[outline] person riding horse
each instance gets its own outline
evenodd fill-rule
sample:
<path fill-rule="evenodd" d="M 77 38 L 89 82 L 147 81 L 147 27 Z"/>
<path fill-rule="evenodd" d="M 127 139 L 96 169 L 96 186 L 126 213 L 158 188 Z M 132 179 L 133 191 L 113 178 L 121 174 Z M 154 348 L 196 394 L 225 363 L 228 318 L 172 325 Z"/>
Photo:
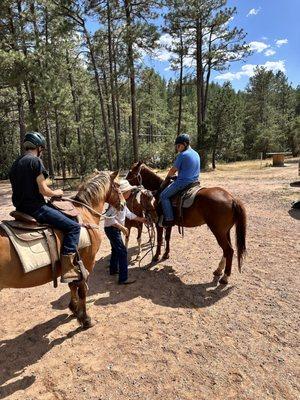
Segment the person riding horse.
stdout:
<path fill-rule="evenodd" d="M 189 185 L 199 180 L 200 170 L 200 157 L 198 153 L 190 147 L 190 138 L 188 134 L 181 134 L 176 137 L 175 143 L 176 151 L 179 153 L 172 167 L 169 171 L 163 183 L 163 187 L 170 182 L 170 178 L 177 172 L 177 179 L 164 189 L 160 195 L 160 198 L 164 216 L 163 227 L 174 226 L 174 216 L 170 198 L 180 191 L 184 189 Z"/>
<path fill-rule="evenodd" d="M 80 225 L 74 220 L 70 218 L 46 204 L 44 196 L 51 197 L 63 196 L 62 189 L 52 190 L 48 187 L 46 180 L 49 175 L 46 170 L 41 159 L 42 154 L 46 146 L 46 141 L 43 135 L 38 132 L 30 132 L 25 135 L 23 145 L 25 149 L 25 153 L 17 158 L 10 169 L 9 177 L 12 187 L 12 201 L 17 211 L 28 214 L 37 220 L 38 223 L 49 225 L 63 232 L 64 236 L 62 246 L 60 259 L 62 271 L 61 278 L 61 283 L 70 283 L 81 278 L 80 272 L 74 262 L 80 235 Z"/>

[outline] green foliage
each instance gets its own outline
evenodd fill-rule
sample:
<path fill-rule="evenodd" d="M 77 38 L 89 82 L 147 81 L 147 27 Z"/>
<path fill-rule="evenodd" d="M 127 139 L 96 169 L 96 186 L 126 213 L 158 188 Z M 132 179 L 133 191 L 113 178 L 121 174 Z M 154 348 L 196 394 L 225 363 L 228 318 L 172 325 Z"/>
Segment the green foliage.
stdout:
<path fill-rule="evenodd" d="M 181 130 L 190 133 L 194 148 L 199 140 L 199 123 L 197 101 L 197 90 L 202 84 L 205 104 L 201 122 L 201 133 L 205 132 L 203 143 L 208 159 L 230 161 L 255 157 L 270 151 L 291 150 L 295 156 L 300 152 L 300 88 L 293 89 L 283 73 L 274 73 L 258 67 L 245 91 L 236 93 L 228 82 L 222 86 L 212 83 L 208 74 L 200 83 L 195 69 L 197 54 L 196 50 L 195 23 L 200 19 L 202 23 L 203 43 L 202 63 L 212 70 L 223 70 L 229 62 L 249 53 L 244 41 L 244 32 L 236 28 L 228 29 L 228 22 L 236 9 L 225 8 L 226 0 L 173 0 L 168 1 L 165 28 L 175 41 L 172 47 L 174 54 L 170 67 L 180 72 L 180 57 L 193 59 L 192 69 L 183 68 L 182 80 L 174 79 L 167 82 L 152 69 L 144 65 L 143 57 L 157 48 L 158 30 L 154 22 L 161 3 L 153 0 L 136 2 L 112 0 L 102 1 L 81 1 L 35 0 L 29 1 L 3 0 L 0 12 L 0 160 L 0 179 L 6 178 L 11 164 L 20 152 L 20 140 L 25 130 L 36 129 L 48 135 L 49 149 L 44 161 L 53 167 L 56 174 L 75 175 L 109 167 L 103 117 L 107 120 L 113 167 L 117 165 L 119 151 L 120 168 L 126 169 L 133 161 L 129 59 L 128 44 L 132 44 L 135 73 L 137 125 L 140 158 L 154 167 L 166 168 L 175 157 L 173 143 L 177 132 L 180 89 L 182 87 L 182 107 Z M 90 35 L 90 47 L 84 26 L 91 15 L 100 22 L 98 31 Z M 104 111 L 101 107 L 95 72 L 99 75 L 99 83 L 103 96 Z M 131 8 L 131 25 L 126 14 L 126 2 Z M 113 111 L 114 96 L 116 117 Z M 91 49 L 95 58 L 93 65 Z"/>

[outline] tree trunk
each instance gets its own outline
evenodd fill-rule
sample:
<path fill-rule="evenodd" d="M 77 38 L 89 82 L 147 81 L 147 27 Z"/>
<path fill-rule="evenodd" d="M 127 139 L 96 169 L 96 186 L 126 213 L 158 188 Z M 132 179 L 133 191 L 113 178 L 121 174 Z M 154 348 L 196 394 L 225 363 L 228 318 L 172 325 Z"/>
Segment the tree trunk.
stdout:
<path fill-rule="evenodd" d="M 109 131 L 106 114 L 105 108 L 105 104 L 101 86 L 99 75 L 97 68 L 94 52 L 93 46 L 91 42 L 89 34 L 86 28 L 85 24 L 83 24 L 83 28 L 87 43 L 92 63 L 94 71 L 94 75 L 96 83 L 100 106 L 100 111 L 102 116 L 102 120 L 107 150 L 107 155 L 108 159 L 109 169 L 112 170 L 113 168 L 111 149 L 110 139 L 109 135 Z"/>
<path fill-rule="evenodd" d="M 56 135 L 56 143 L 59 155 L 59 160 L 60 168 L 62 172 L 62 176 L 64 180 L 66 177 L 66 170 L 64 157 L 63 153 L 63 149 L 61 143 L 61 130 L 59 116 L 57 108 L 55 106 L 55 115 Z"/>
<path fill-rule="evenodd" d="M 20 151 L 22 154 L 23 150 L 23 144 L 26 132 L 25 120 L 24 107 L 23 97 L 21 84 L 18 84 L 16 89 L 17 93 L 17 98 L 18 116 L 20 135 Z"/>
<path fill-rule="evenodd" d="M 116 158 L 117 169 L 121 168 L 120 167 L 119 134 L 117 118 L 116 102 L 115 95 L 114 77 L 113 58 L 112 40 L 111 29 L 111 17 L 110 0 L 107 0 L 107 15 L 108 37 L 108 41 L 109 59 L 110 81 L 111 99 L 113 118 L 113 122 L 115 138 Z"/>
<path fill-rule="evenodd" d="M 180 43 L 181 47 L 180 60 L 180 68 L 179 87 L 179 98 L 178 117 L 177 132 L 177 136 L 181 133 L 182 113 L 182 109 L 183 89 L 183 41 L 182 34 L 180 34 Z"/>
<path fill-rule="evenodd" d="M 74 78 L 72 73 L 72 69 L 70 65 L 69 55 L 67 50 L 66 55 L 66 60 L 67 64 L 69 81 L 71 90 L 74 112 L 76 124 L 76 128 L 78 144 L 79 148 L 80 170 L 80 175 L 83 175 L 85 171 L 85 166 L 83 150 L 82 146 L 81 129 L 81 120 L 78 101 L 78 98 L 75 86 Z"/>
<path fill-rule="evenodd" d="M 204 169 L 207 163 L 207 155 L 206 153 L 204 135 L 205 135 L 204 122 L 203 118 L 204 116 L 204 99 L 203 76 L 203 57 L 202 50 L 203 44 L 202 29 L 202 25 L 201 21 L 197 18 L 196 25 L 196 62 L 197 78 L 196 82 L 197 88 L 197 149 L 200 154 L 201 158 L 201 163 Z"/>
<path fill-rule="evenodd" d="M 137 124 L 136 101 L 136 95 L 135 72 L 133 51 L 133 45 L 130 32 L 132 28 L 131 9 L 130 10 L 131 4 L 131 0 L 124 0 L 126 18 L 127 34 L 127 47 L 128 45 L 127 53 L 129 68 L 130 81 L 131 103 L 131 108 L 132 114 L 131 119 L 132 129 L 133 151 L 133 156 L 135 162 L 139 161 L 139 154 L 138 137 Z"/>

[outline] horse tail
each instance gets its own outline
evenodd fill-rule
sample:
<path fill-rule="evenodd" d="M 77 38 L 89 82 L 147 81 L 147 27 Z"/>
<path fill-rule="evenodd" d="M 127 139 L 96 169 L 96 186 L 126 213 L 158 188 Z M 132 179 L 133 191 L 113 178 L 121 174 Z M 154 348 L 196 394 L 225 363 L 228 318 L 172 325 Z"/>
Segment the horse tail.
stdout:
<path fill-rule="evenodd" d="M 246 224 L 247 226 L 246 217 L 246 211 L 244 206 L 240 200 L 234 199 L 233 202 L 234 219 L 236 227 L 236 245 L 237 249 L 238 267 L 240 273 L 242 271 L 241 270 L 243 259 L 246 253 Z"/>

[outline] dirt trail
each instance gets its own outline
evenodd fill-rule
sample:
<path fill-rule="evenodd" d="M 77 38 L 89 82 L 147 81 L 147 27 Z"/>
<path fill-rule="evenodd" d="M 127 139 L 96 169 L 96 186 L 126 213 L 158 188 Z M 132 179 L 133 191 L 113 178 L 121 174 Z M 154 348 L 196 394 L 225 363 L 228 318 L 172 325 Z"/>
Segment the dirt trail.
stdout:
<path fill-rule="evenodd" d="M 291 181 L 297 180 L 297 164 L 291 164 L 284 168 L 251 169 L 218 171 L 202 175 L 202 186 L 222 186 L 244 201 L 248 215 L 247 256 L 242 275 L 238 273 L 235 258 L 231 280 L 226 288 L 212 282 L 212 273 L 220 260 L 221 252 L 210 231 L 204 226 L 197 229 L 186 230 L 184 241 L 174 229 L 170 259 L 154 266 L 149 270 L 138 269 L 138 265 L 131 266 L 130 275 L 138 279 L 135 285 L 120 288 L 107 272 L 109 249 L 107 239 L 103 239 L 96 267 L 90 282 L 89 311 L 96 326 L 87 331 L 80 331 L 75 320 L 69 317 L 67 288 L 61 284 L 55 291 L 50 284 L 32 289 L 19 290 L 9 289 L 0 292 L 0 398 L 31 400 L 130 400 L 136 399 L 149 400 L 286 399 L 293 400 L 300 398 L 299 381 L 299 234 L 299 214 L 289 212 L 290 202 L 300 197 L 300 190 L 289 186 Z M 0 182 L 0 218 L 4 218 L 10 209 L 10 190 L 7 182 Z M 136 242 L 132 235 L 130 254 L 134 253 Z"/>

